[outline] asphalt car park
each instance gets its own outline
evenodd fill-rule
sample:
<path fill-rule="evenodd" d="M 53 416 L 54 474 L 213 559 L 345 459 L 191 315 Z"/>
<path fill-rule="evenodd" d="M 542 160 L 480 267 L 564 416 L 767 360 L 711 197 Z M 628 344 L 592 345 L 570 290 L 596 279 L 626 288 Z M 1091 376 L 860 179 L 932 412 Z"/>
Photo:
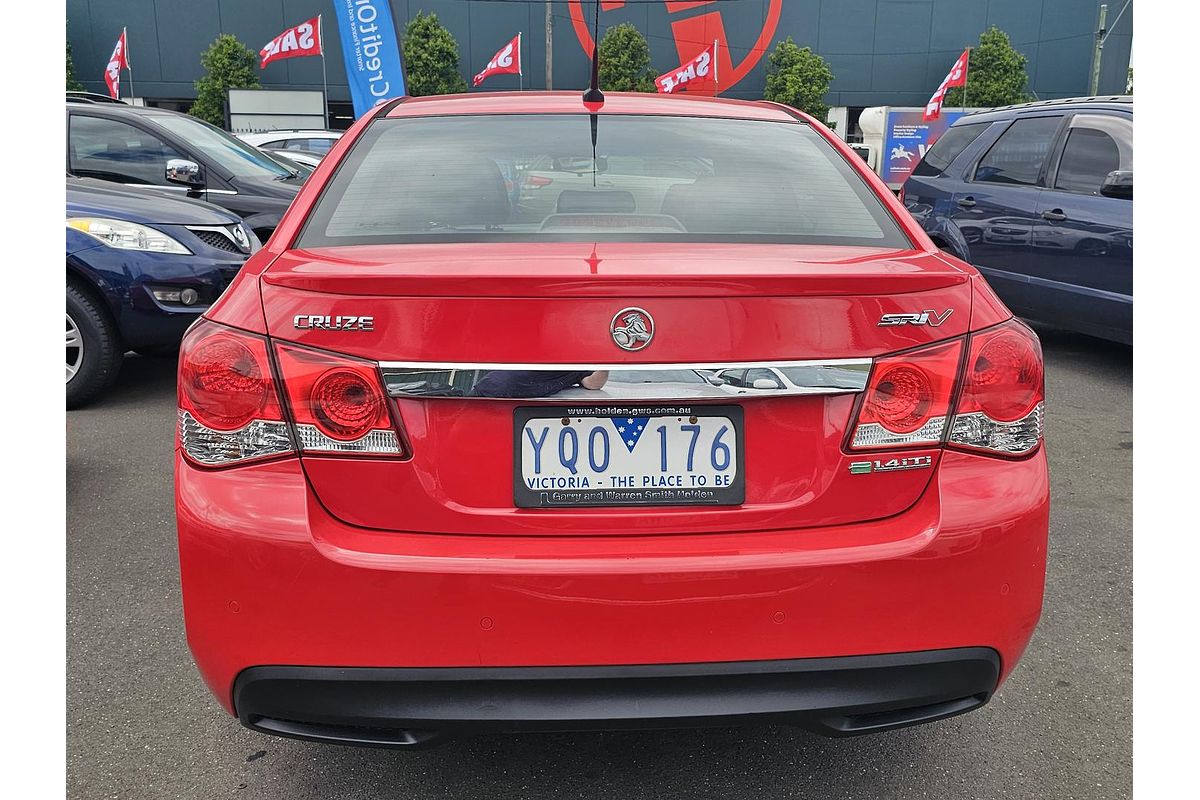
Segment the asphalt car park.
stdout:
<path fill-rule="evenodd" d="M 269 737 L 243 728 L 219 710 L 199 678 L 184 638 L 172 497 L 173 433 L 176 417 L 174 360 L 130 356 L 110 394 L 67 416 L 67 796 L 82 798 L 319 797 L 323 798 L 662 797 L 999 797 L 1112 798 L 1129 796 L 1131 781 L 1131 566 L 1132 358 L 1130 348 L 1052 329 L 1040 329 L 1046 358 L 1047 440 L 1052 485 L 1050 547 L 1045 604 L 1040 626 L 1013 676 L 986 707 L 962 717 L 863 738 L 827 740 L 788 726 L 478 737 L 415 753 L 334 747 Z"/>

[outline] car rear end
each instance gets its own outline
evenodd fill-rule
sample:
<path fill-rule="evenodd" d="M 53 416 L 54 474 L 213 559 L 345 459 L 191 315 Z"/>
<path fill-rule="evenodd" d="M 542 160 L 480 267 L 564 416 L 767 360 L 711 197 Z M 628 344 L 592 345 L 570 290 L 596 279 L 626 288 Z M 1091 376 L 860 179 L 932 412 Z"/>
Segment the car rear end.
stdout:
<path fill-rule="evenodd" d="M 864 733 L 958 714 L 984 704 L 1018 660 L 1041 613 L 1048 507 L 1040 346 L 967 266 L 941 257 L 859 158 L 809 119 L 768 105 L 612 96 L 601 111 L 561 94 L 394 103 L 359 123 L 324 160 L 268 246 L 186 340 L 180 357 L 177 515 L 188 639 L 204 679 L 225 708 L 253 728 L 284 735 L 357 744 L 418 745 L 455 732 L 708 724 L 745 719 L 785 719 L 831 736 Z M 785 376 L 776 389 L 735 394 L 705 378 L 733 368 Z"/>

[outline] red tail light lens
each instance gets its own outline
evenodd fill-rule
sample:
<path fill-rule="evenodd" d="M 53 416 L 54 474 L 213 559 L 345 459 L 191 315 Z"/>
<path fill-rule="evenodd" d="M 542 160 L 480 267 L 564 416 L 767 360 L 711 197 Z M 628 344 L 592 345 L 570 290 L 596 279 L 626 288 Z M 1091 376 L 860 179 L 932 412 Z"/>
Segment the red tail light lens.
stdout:
<path fill-rule="evenodd" d="M 369 431 L 379 416 L 383 399 L 366 378 L 353 371 L 344 369 L 333 369 L 322 375 L 313 385 L 311 400 L 313 410 L 325 429 L 347 438 L 357 438 Z"/>
<path fill-rule="evenodd" d="M 181 345 L 178 375 L 178 444 L 189 460 L 206 466 L 217 466 L 292 453 L 294 449 L 272 377 L 265 338 L 204 320 L 190 328 Z"/>
<path fill-rule="evenodd" d="M 216 333 L 189 350 L 185 362 L 188 368 L 180 383 L 180 388 L 200 416 L 215 429 L 235 429 L 243 426 L 261 412 L 271 399 L 272 390 L 270 377 L 261 358 L 233 333 Z"/>
<path fill-rule="evenodd" d="M 1025 325 L 1015 319 L 972 335 L 962 391 L 951 430 L 949 443 L 963 448 L 1012 455 L 1023 455 L 1033 451 L 1042 440 L 1042 421 L 1044 405 L 1044 379 L 1042 351 L 1036 335 Z"/>
<path fill-rule="evenodd" d="M 376 363 L 288 344 L 277 344 L 275 350 L 283 380 L 287 399 L 295 420 L 300 447 L 304 452 L 327 453 L 355 453 L 398 456 L 404 455 Z"/>
<path fill-rule="evenodd" d="M 951 399 L 961 359 L 963 344 L 962 340 L 955 340 L 879 359 L 875 363 L 851 441 L 851 449 L 867 449 L 940 444 L 949 414 Z"/>
<path fill-rule="evenodd" d="M 529 175 L 524 180 L 524 185 L 531 188 L 540 188 L 552 184 L 553 180 L 545 177 L 534 175 Z"/>

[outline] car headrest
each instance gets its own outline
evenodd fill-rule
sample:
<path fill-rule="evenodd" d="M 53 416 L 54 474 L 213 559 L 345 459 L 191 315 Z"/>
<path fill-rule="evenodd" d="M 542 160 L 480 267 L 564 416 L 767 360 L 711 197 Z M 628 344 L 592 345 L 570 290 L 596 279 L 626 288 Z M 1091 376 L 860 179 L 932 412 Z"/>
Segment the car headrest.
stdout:
<path fill-rule="evenodd" d="M 415 153 L 412 159 L 405 159 L 401 169 L 387 179 L 402 182 L 404 199 L 400 213 L 406 223 L 437 223 L 454 226 L 500 224 L 508 221 L 510 214 L 510 202 L 506 184 L 498 166 L 492 159 L 482 156 L 450 159 L 439 162 L 428 158 L 418 158 Z"/>
<path fill-rule="evenodd" d="M 632 192 L 625 190 L 572 190 L 568 189 L 561 192 L 557 201 L 556 213 L 635 213 L 636 203 Z"/>

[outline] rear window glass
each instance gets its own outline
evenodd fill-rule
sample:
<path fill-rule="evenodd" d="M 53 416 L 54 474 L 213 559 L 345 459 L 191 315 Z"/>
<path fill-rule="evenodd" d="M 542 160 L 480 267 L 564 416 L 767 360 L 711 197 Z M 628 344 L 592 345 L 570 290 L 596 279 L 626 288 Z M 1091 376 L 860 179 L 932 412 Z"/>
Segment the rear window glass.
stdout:
<path fill-rule="evenodd" d="M 922 160 L 913 171 L 914 176 L 939 176 L 991 123 L 973 123 L 975 124 L 953 126 L 944 133 L 925 154 Z"/>
<path fill-rule="evenodd" d="M 981 182 L 1027 185 L 1038 184 L 1041 169 L 1062 120 L 1060 116 L 1018 119 L 1004 132 L 976 167 L 975 180 Z"/>
<path fill-rule="evenodd" d="M 381 120 L 372 124 L 337 171 L 306 224 L 299 246 L 449 241 L 711 241 L 833 243 L 904 247 L 911 246 L 885 208 L 843 157 L 808 125 L 708 118 L 573 114 L 567 115 L 461 116 Z"/>

